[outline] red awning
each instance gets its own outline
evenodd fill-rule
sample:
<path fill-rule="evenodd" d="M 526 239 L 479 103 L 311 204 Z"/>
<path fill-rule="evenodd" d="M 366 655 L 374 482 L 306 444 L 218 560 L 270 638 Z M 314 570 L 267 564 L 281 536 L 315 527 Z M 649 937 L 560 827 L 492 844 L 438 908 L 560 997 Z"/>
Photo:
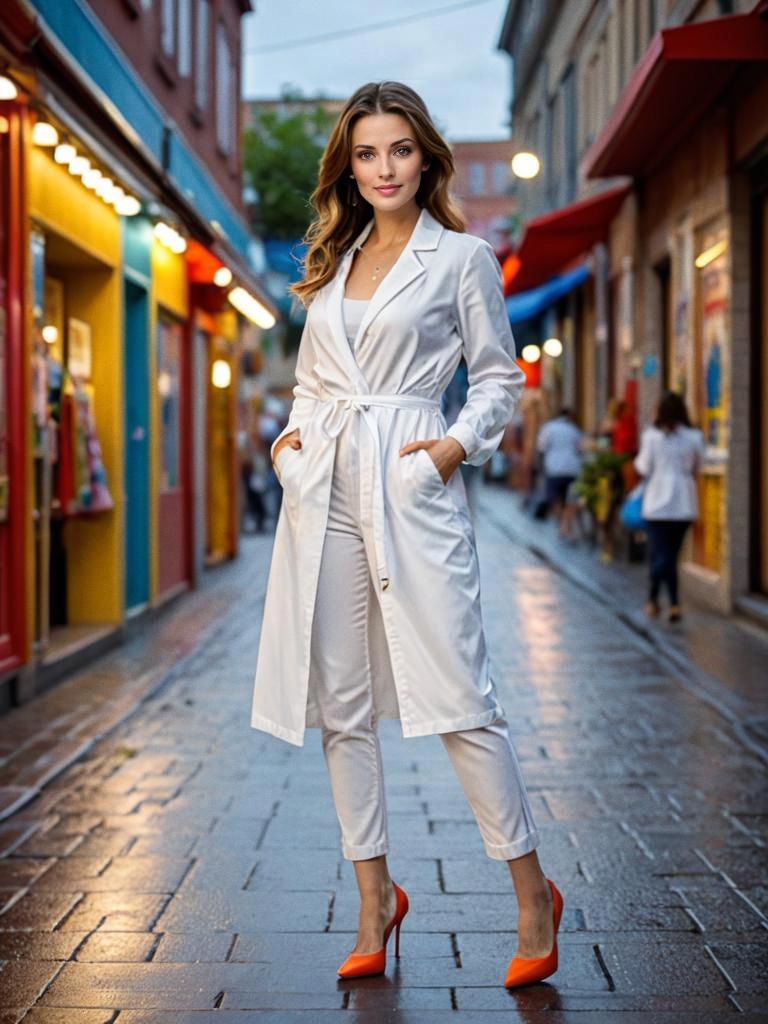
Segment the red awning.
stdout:
<path fill-rule="evenodd" d="M 768 24 L 755 11 L 658 31 L 616 104 L 605 126 L 584 157 L 582 170 L 586 178 L 626 175 L 639 176 L 660 162 L 704 113 L 740 67 L 751 61 L 768 61 Z"/>
<path fill-rule="evenodd" d="M 624 185 L 604 191 L 597 195 L 574 203 L 534 219 L 527 223 L 523 238 L 515 256 L 509 259 L 519 261 L 517 272 L 511 265 L 507 294 L 514 294 L 537 286 L 564 269 L 598 242 L 606 238 L 609 225 L 632 187 Z"/>

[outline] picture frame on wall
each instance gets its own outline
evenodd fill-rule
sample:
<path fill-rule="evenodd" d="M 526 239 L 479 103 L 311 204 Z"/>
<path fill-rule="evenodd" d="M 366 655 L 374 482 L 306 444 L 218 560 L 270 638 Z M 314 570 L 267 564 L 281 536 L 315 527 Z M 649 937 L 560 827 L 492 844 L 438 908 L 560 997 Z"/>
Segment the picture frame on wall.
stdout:
<path fill-rule="evenodd" d="M 71 375 L 85 381 L 90 381 L 92 370 L 92 359 L 91 326 L 87 323 L 71 316 L 68 321 L 67 367 Z"/>

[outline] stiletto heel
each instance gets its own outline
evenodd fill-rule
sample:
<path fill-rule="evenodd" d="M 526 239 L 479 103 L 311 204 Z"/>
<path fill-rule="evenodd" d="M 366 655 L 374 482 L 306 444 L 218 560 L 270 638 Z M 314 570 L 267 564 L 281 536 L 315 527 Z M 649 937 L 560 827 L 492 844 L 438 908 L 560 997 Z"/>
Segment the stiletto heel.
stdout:
<path fill-rule="evenodd" d="M 409 903 L 407 895 L 397 884 L 393 882 L 396 898 L 396 909 L 393 917 L 384 930 L 384 943 L 381 949 L 372 954 L 350 954 L 338 970 L 338 974 L 345 978 L 366 976 L 384 973 L 386 966 L 386 948 L 388 940 L 393 928 L 395 928 L 395 956 L 399 958 L 399 946 L 400 928 L 402 921 L 409 909 Z"/>
<path fill-rule="evenodd" d="M 509 989 L 538 982 L 554 973 L 558 967 L 558 958 L 557 935 L 563 908 L 563 900 L 559 891 L 552 881 L 546 878 L 553 898 L 553 917 L 554 931 L 553 944 L 549 953 L 543 957 L 537 958 L 513 957 L 509 964 L 505 981 L 505 987 Z"/>

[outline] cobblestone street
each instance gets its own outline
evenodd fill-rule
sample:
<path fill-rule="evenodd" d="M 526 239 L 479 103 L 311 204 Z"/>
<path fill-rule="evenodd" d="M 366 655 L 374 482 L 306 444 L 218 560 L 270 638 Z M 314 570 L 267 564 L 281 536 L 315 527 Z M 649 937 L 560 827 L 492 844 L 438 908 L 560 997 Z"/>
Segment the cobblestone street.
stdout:
<path fill-rule="evenodd" d="M 411 898 L 397 963 L 390 943 L 386 976 L 344 982 L 335 973 L 354 941 L 358 896 L 351 864 L 343 858 L 317 729 L 301 750 L 249 728 L 249 703 L 271 537 L 246 538 L 240 562 L 224 568 L 216 585 L 217 629 L 191 621 L 204 641 L 179 653 L 178 667 L 130 702 L 130 682 L 121 697 L 128 717 L 95 732 L 92 744 L 1 823 L 0 1024 L 161 1024 L 308 1021 L 486 1021 L 503 1012 L 506 1020 L 602 1022 L 623 1014 L 628 1020 L 711 1023 L 743 1013 L 762 1019 L 768 1006 L 768 793 L 765 755 L 756 739 L 747 744 L 733 720 L 682 683 L 647 640 L 613 611 L 533 553 L 503 522 L 517 499 L 501 492 L 482 497 L 478 530 L 486 623 L 495 675 L 543 836 L 538 855 L 566 901 L 560 935 L 560 969 L 548 982 L 510 993 L 503 988 L 504 972 L 516 946 L 516 905 L 506 864 L 486 858 L 478 832 L 438 737 L 403 740 L 396 722 L 381 725 L 392 841 L 391 872 Z M 34 751 L 34 728 L 51 731 L 56 714 L 55 692 L 11 714 L 2 723 L 3 749 L 9 756 L 14 735 Z M 117 651 L 65 686 L 91 692 L 125 654 Z M 144 672 L 163 647 L 162 623 L 146 644 Z M 142 653 L 139 646 L 130 658 L 138 676 Z M 754 660 L 755 680 L 766 662 Z M 222 620 L 223 594 L 231 606 Z M 206 594 L 191 597 L 205 608 Z"/>

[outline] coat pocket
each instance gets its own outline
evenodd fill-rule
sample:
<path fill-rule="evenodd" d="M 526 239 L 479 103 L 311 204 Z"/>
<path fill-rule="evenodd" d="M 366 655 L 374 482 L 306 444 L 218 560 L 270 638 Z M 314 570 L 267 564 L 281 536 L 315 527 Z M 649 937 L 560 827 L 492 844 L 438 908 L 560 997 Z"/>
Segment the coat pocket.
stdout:
<path fill-rule="evenodd" d="M 429 454 L 427 449 L 417 449 L 417 454 L 421 454 L 421 461 L 427 464 L 425 471 L 428 477 L 431 477 L 434 483 L 438 484 L 441 489 L 446 489 L 447 485 L 443 480 L 437 467 Z"/>
<path fill-rule="evenodd" d="M 286 483 L 291 477 L 295 471 L 295 467 L 291 464 L 298 461 L 303 453 L 301 449 L 296 450 L 286 443 L 280 449 L 275 460 L 274 465 L 278 479 L 284 490 L 286 487 Z"/>

